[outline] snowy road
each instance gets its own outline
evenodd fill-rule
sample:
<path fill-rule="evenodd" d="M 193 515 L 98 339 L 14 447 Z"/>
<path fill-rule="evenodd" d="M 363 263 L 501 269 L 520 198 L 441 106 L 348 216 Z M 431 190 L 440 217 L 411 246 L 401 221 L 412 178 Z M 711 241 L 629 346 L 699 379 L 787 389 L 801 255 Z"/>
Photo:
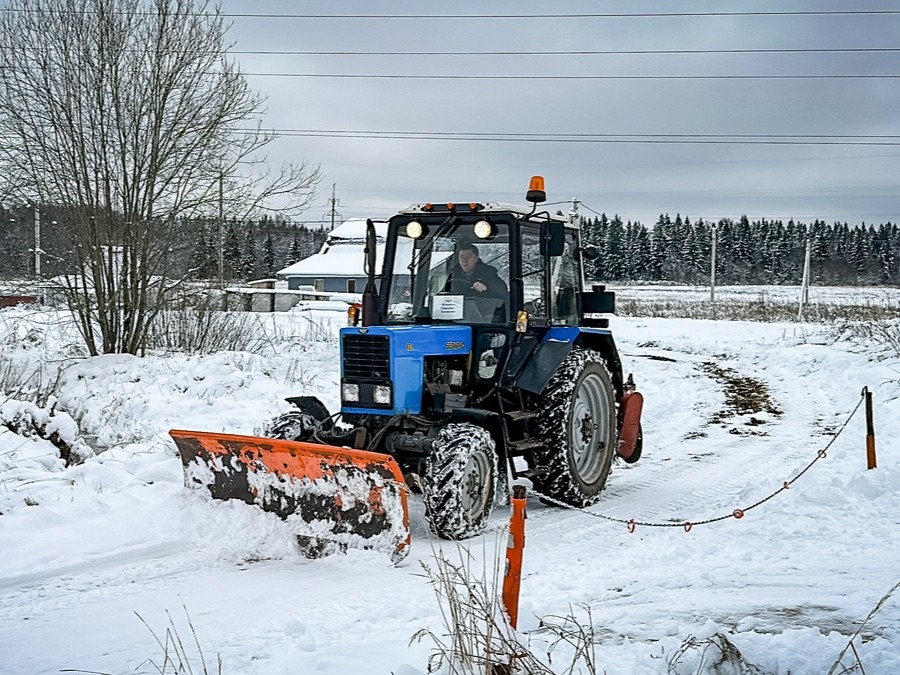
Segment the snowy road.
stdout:
<path fill-rule="evenodd" d="M 897 479 L 900 391 L 892 365 L 830 341 L 822 330 L 783 325 L 617 318 L 615 329 L 624 360 L 646 398 L 644 458 L 635 465 L 616 464 L 603 500 L 583 513 L 529 502 L 520 626 L 524 634 L 538 627 L 538 617 L 568 614 L 573 606 L 590 605 L 598 638 L 598 663 L 608 675 L 667 673 L 667 662 L 688 637 L 723 632 L 762 673 L 826 673 L 854 630 L 900 576 L 900 499 Z M 90 434 L 126 441 L 82 467 L 0 484 L 0 673 L 39 675 L 67 668 L 108 673 L 155 673 L 163 654 L 139 617 L 163 639 L 170 615 L 192 658 L 198 658 L 182 607 L 187 608 L 211 673 L 220 654 L 223 674 L 274 675 L 304 673 L 424 673 L 431 644 L 408 642 L 421 627 L 442 632 L 440 608 L 420 568 L 438 546 L 455 558 L 455 545 L 430 539 L 423 523 L 420 502 L 413 502 L 413 553 L 397 568 L 377 554 L 358 552 L 311 562 L 298 557 L 283 523 L 244 504 L 210 502 L 182 489 L 179 465 L 163 431 L 179 425 L 247 433 L 280 406 L 279 398 L 297 391 L 283 373 L 303 370 L 307 391 L 326 397 L 337 376 L 333 341 L 306 346 L 300 368 L 286 354 L 265 359 L 223 357 L 133 360 L 101 357 L 78 372 L 98 375 L 89 385 L 75 371 L 64 386 L 60 404 L 82 411 Z M 857 406 L 863 385 L 876 392 L 879 438 L 879 470 L 865 471 L 864 418 L 859 412 L 823 458 L 787 490 L 745 515 L 685 530 L 682 525 L 727 515 L 775 492 L 811 462 Z M 893 597 L 872 620 L 857 645 L 868 675 L 900 672 L 900 598 Z M 490 555 L 504 542 L 505 509 L 499 508 L 486 535 L 467 542 L 475 571 L 491 566 Z M 759 412 L 737 412 L 729 393 L 765 401 Z M 17 450 L 22 441 L 6 433 L 0 437 L 0 456 Z M 675 527 L 625 526 L 627 519 Z"/>

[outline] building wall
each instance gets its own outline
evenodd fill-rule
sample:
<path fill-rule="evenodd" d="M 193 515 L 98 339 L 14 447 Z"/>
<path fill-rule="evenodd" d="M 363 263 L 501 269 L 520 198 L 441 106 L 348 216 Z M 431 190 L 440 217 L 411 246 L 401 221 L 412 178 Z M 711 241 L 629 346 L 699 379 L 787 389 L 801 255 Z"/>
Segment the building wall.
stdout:
<path fill-rule="evenodd" d="M 347 292 L 347 279 L 355 279 L 356 288 L 354 292 L 358 293 L 362 293 L 366 283 L 366 277 L 318 277 L 322 282 L 322 291 L 343 293 Z M 296 290 L 303 286 L 311 286 L 315 287 L 316 277 L 287 277 L 289 289 Z"/>

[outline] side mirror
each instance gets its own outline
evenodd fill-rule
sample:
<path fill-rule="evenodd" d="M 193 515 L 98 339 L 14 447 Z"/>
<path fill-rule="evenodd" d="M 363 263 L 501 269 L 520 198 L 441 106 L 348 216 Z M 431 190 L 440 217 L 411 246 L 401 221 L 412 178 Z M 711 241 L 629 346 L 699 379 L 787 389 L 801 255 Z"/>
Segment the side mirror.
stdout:
<path fill-rule="evenodd" d="M 600 254 L 599 250 L 594 246 L 588 246 L 581 249 L 583 258 L 590 260 L 595 260 L 599 258 Z"/>
<path fill-rule="evenodd" d="M 606 290 L 604 285 L 593 285 L 591 292 L 583 292 L 581 296 L 582 304 L 582 311 L 584 315 L 595 314 L 608 314 L 615 313 L 615 292 Z"/>
<path fill-rule="evenodd" d="M 540 232 L 540 254 L 543 256 L 561 256 L 565 250 L 565 244 L 564 227 L 563 223 L 556 221 L 546 221 L 541 223 Z"/>

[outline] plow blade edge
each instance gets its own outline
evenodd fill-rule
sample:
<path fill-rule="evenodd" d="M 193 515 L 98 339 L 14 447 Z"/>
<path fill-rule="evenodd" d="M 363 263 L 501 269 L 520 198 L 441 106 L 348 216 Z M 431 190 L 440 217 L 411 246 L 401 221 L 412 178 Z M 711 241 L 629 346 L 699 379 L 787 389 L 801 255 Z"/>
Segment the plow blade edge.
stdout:
<path fill-rule="evenodd" d="M 189 487 L 207 490 L 215 499 L 233 499 L 256 505 L 283 518 L 291 525 L 303 553 L 309 557 L 319 557 L 350 548 L 374 549 L 387 552 L 396 563 L 409 552 L 409 532 L 406 487 L 399 467 L 390 455 L 339 447 L 265 438 L 195 431 L 171 430 L 185 469 L 185 483 Z"/>

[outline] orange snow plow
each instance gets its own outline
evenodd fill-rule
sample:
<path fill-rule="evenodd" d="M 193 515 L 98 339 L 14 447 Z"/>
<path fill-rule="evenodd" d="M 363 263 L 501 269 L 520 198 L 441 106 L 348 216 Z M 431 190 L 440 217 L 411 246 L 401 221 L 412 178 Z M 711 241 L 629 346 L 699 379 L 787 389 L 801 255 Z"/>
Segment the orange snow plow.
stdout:
<path fill-rule="evenodd" d="M 190 487 L 207 490 L 215 499 L 233 499 L 256 505 L 285 519 L 292 528 L 303 553 L 313 558 L 352 548 L 374 549 L 388 553 L 396 563 L 408 555 L 410 542 L 406 486 L 399 466 L 390 455 L 341 447 L 266 438 L 183 430 L 170 430 L 185 468 L 185 483 Z"/>

